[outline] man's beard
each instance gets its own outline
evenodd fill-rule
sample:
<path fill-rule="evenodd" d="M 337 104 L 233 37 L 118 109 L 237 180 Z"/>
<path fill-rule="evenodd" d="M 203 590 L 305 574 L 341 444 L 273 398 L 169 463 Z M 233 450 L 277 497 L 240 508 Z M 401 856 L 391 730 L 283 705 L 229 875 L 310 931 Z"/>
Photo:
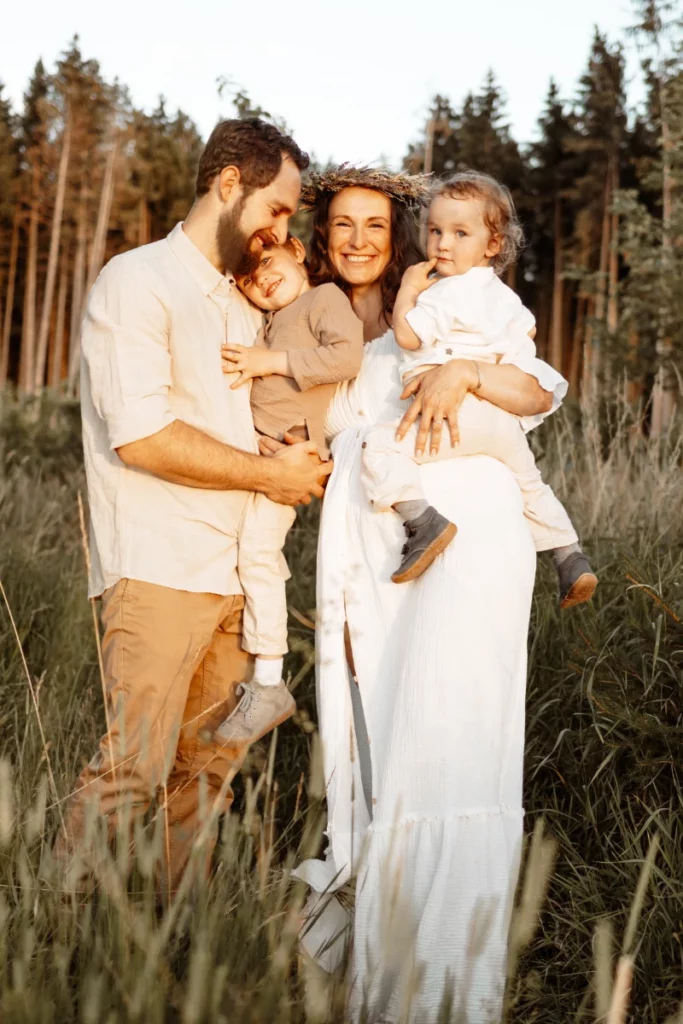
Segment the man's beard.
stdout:
<path fill-rule="evenodd" d="M 247 262 L 251 248 L 251 238 L 246 236 L 240 225 L 240 220 L 244 205 L 244 199 L 242 197 L 231 211 L 226 211 L 219 219 L 216 236 L 216 242 L 219 259 L 222 265 L 224 272 L 234 274 L 238 272 L 243 264 Z"/>

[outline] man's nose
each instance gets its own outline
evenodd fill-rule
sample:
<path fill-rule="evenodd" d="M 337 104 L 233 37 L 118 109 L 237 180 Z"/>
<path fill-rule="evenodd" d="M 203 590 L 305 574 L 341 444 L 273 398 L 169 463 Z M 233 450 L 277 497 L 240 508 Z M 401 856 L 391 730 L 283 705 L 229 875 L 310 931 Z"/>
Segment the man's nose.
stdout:
<path fill-rule="evenodd" d="M 282 245 L 286 242 L 288 235 L 288 223 L 289 217 L 284 216 L 278 219 L 273 230 L 273 234 L 278 245 Z"/>

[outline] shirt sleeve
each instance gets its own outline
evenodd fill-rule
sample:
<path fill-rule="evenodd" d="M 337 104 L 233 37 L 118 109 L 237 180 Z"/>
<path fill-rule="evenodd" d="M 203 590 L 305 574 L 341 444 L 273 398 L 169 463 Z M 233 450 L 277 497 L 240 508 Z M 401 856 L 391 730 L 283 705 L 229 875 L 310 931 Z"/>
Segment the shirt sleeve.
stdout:
<path fill-rule="evenodd" d="M 92 401 L 96 412 L 106 424 L 111 450 L 135 441 L 153 435 L 175 420 L 169 401 L 171 369 L 166 310 L 151 286 L 143 267 L 129 267 L 121 257 L 110 262 L 100 275 L 89 296 L 83 327 L 82 340 L 83 372 L 88 374 Z"/>
<path fill-rule="evenodd" d="M 451 279 L 447 282 L 443 280 L 437 282 L 419 295 L 414 308 L 407 313 L 405 319 L 420 341 L 423 348 L 431 348 L 439 341 L 445 341 L 452 328 L 452 324 L 460 304 L 457 281 Z"/>
<path fill-rule="evenodd" d="M 310 309 L 310 326 L 313 334 L 320 344 L 315 348 L 288 350 L 289 367 L 300 390 L 305 391 L 322 384 L 335 383 L 355 378 L 360 370 L 363 356 L 363 325 L 354 312 L 348 297 L 335 285 L 323 285 L 318 288 Z"/>

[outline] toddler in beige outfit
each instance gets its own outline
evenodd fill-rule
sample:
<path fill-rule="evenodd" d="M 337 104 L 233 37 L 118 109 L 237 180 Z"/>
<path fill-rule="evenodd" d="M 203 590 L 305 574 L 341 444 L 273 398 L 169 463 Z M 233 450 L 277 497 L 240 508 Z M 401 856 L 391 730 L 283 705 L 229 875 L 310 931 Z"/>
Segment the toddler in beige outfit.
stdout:
<path fill-rule="evenodd" d="M 227 344 L 222 350 L 224 372 L 238 374 L 230 387 L 238 388 L 251 381 L 251 408 L 257 433 L 282 441 L 288 436 L 304 437 L 316 443 L 321 460 L 329 458 L 324 431 L 325 414 L 338 382 L 355 378 L 362 362 L 363 329 L 346 295 L 331 282 L 314 288 L 309 283 L 304 246 L 291 235 L 284 245 L 265 249 L 253 267 L 236 277 L 239 289 L 267 316 L 254 347 Z M 272 502 L 262 494 L 254 494 L 252 507 L 244 518 L 239 538 L 238 573 L 245 596 L 243 647 L 256 657 L 254 679 L 244 690 L 240 704 L 216 733 L 224 741 L 255 740 L 293 714 L 295 703 L 282 679 L 283 657 L 287 650 L 286 566 L 281 551 L 295 516 L 294 509 Z"/>

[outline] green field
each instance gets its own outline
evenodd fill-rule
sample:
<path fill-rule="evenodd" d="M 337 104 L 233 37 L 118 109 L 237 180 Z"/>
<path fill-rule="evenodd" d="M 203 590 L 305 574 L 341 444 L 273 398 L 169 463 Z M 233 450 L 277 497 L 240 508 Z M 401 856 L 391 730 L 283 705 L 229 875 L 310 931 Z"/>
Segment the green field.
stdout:
<path fill-rule="evenodd" d="M 343 1021 L 343 981 L 327 990 L 316 976 L 305 986 L 295 940 L 303 891 L 288 882 L 287 867 L 320 844 L 322 813 L 320 779 L 310 766 L 316 743 L 311 631 L 301 620 L 313 615 L 317 508 L 304 510 L 289 540 L 292 651 L 288 663 L 301 710 L 296 719 L 283 727 L 275 741 L 254 747 L 236 787 L 235 813 L 223 822 L 213 879 L 197 899 L 182 895 L 163 916 L 155 908 L 152 870 L 162 836 L 159 816 L 137 829 L 138 855 L 132 864 L 123 852 L 104 860 L 92 899 L 70 898 L 49 868 L 48 847 L 59 823 L 60 807 L 103 729 L 104 720 L 92 612 L 85 596 L 85 563 L 79 523 L 78 492 L 84 493 L 77 407 L 38 399 L 21 407 L 6 402 L 0 421 L 0 819 L 0 1018 L 4 1024 L 19 1022 L 230 1022 Z M 539 817 L 557 844 L 556 861 L 535 933 L 519 959 L 510 988 L 509 1021 L 551 1024 L 598 1020 L 609 994 L 608 922 L 615 960 L 625 940 L 636 961 L 629 1021 L 665 1023 L 683 997 L 683 716 L 683 432 L 649 444 L 619 410 L 564 411 L 543 428 L 536 442 L 546 477 L 569 507 L 602 580 L 593 605 L 560 615 L 556 606 L 554 571 L 541 558 L 531 624 L 525 797 L 528 831 Z M 631 942 L 627 923 L 645 856 L 655 835 L 660 843 Z"/>

